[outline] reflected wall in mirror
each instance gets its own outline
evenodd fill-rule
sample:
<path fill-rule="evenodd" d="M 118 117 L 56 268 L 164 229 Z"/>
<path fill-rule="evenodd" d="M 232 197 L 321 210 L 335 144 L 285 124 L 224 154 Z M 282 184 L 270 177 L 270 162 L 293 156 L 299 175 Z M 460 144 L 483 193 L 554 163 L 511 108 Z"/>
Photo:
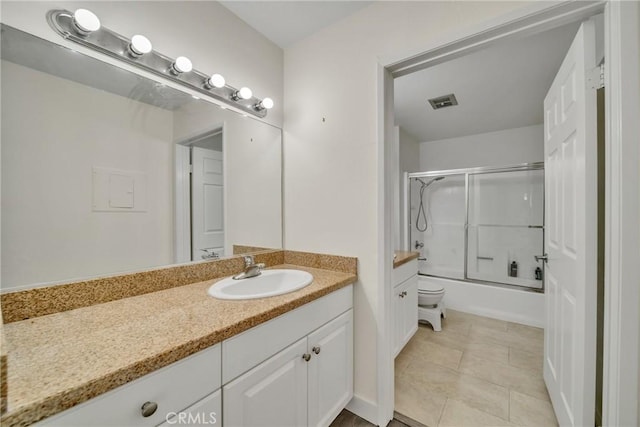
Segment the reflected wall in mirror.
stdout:
<path fill-rule="evenodd" d="M 43 40 L 7 26 L 2 26 L 2 98 L 1 169 L 2 173 L 1 250 L 2 289 L 51 282 L 57 282 L 232 255 L 233 245 L 282 248 L 281 189 L 281 130 L 141 76 Z"/>

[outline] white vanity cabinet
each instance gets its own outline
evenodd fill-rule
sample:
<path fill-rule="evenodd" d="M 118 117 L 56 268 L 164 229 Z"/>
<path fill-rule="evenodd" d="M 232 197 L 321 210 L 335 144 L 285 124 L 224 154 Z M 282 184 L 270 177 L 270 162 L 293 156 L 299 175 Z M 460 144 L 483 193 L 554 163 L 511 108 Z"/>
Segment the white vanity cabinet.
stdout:
<path fill-rule="evenodd" d="M 229 427 L 262 425 L 267 426 L 328 426 L 353 397 L 353 329 L 352 290 L 350 286 L 248 331 L 223 343 L 223 378 L 227 379 L 241 371 L 245 372 L 223 385 L 223 425 Z M 244 354 L 237 351 L 246 346 L 245 352 L 269 357 L 246 371 L 247 364 L 237 359 L 227 361 L 226 354 Z M 271 356 L 272 349 L 264 350 L 274 341 L 294 341 Z M 254 334 L 260 335 L 263 339 L 254 341 Z"/>
<path fill-rule="evenodd" d="M 353 397 L 353 289 L 349 285 L 232 337 L 222 342 L 40 422 L 44 426 L 137 426 L 210 425 L 236 427 L 249 426 L 328 426 Z"/>
<path fill-rule="evenodd" d="M 397 356 L 418 329 L 418 278 L 417 274 L 418 270 L 417 260 L 412 260 L 394 269 L 393 274 L 393 287 L 394 357 Z"/>
<path fill-rule="evenodd" d="M 207 413 L 207 417 L 216 417 L 220 416 L 221 358 L 221 343 L 211 347 L 101 395 L 50 418 L 41 421 L 38 425 L 47 426 L 74 426 L 85 427 L 94 425 L 109 426 L 156 426 L 165 422 L 179 412 L 187 408 L 196 406 L 208 397 L 215 396 L 207 401 L 206 412 L 218 412 L 215 416 Z M 216 392 L 218 397 L 217 404 L 215 398 Z"/>

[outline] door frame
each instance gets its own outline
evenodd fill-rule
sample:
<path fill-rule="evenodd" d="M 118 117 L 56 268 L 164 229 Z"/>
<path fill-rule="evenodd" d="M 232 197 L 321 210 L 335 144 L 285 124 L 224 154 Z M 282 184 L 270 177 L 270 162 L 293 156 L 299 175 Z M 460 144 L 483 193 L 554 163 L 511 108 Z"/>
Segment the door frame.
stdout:
<path fill-rule="evenodd" d="M 174 260 L 176 264 L 188 263 L 192 262 L 191 233 L 191 164 L 190 152 L 191 145 L 204 138 L 210 135 L 222 132 L 223 136 L 223 164 L 224 166 L 225 153 L 224 124 L 220 123 L 210 127 L 191 136 L 174 141 Z M 226 204 L 223 213 L 223 220 L 226 225 Z M 223 169 L 223 179 L 226 179 L 226 169 Z M 223 192 L 223 198 L 226 198 L 226 192 Z"/>
<path fill-rule="evenodd" d="M 640 158 L 637 142 L 640 136 L 636 123 L 640 110 L 638 95 L 638 27 L 640 19 L 639 6 L 636 2 L 621 2 L 610 1 L 534 3 L 465 31 L 455 33 L 409 56 L 380 58 L 378 64 L 377 104 L 378 126 L 378 260 L 377 317 L 378 321 L 377 364 L 377 425 L 385 425 L 393 418 L 394 402 L 394 370 L 392 323 L 392 290 L 387 284 L 391 283 L 394 239 L 394 214 L 392 204 L 394 197 L 394 177 L 398 172 L 398 165 L 394 163 L 393 131 L 394 124 L 393 97 L 393 79 L 483 49 L 507 38 L 526 36 L 572 22 L 584 20 L 593 15 L 604 12 L 605 28 L 606 143 L 605 164 L 606 171 L 605 230 L 605 318 L 603 390 L 603 425 L 638 425 L 640 318 L 637 308 L 640 301 L 640 267 L 637 262 L 637 255 L 640 251 L 639 199 L 640 189 L 640 174 L 636 168 Z M 626 75 L 625 87 L 620 83 Z"/>

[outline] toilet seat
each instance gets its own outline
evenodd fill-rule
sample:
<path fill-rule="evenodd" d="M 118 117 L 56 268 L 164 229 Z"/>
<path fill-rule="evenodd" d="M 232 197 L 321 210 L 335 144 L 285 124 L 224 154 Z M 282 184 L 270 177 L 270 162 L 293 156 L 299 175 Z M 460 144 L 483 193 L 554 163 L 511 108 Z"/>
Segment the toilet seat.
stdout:
<path fill-rule="evenodd" d="M 436 294 L 443 293 L 445 289 L 441 286 L 432 283 L 426 282 L 419 282 L 418 293 L 425 294 Z"/>

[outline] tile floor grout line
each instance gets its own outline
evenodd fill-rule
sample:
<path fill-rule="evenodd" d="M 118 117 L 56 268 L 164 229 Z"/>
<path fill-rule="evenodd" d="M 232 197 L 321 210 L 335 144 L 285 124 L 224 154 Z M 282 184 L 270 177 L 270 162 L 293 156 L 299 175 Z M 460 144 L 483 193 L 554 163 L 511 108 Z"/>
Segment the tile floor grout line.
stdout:
<path fill-rule="evenodd" d="M 478 377 L 470 373 L 466 372 L 460 371 L 460 373 L 474 378 L 475 379 L 480 380 L 486 382 L 495 386 L 498 386 L 504 388 L 508 390 L 512 390 L 510 385 L 504 385 L 496 383 L 492 381 L 490 381 L 484 378 Z M 530 397 L 535 398 L 539 400 L 543 400 L 526 392 L 519 390 L 515 390 Z"/>
<path fill-rule="evenodd" d="M 511 390 L 511 385 L 502 385 L 486 379 L 487 378 L 482 378 L 470 373 L 462 371 L 457 371 L 460 373 L 474 378 L 478 380 L 484 381 L 490 384 Z M 531 394 L 524 391 L 518 390 L 513 390 L 539 400 L 544 400 L 537 397 Z M 518 369 L 522 371 L 526 374 L 535 372 L 526 370 L 517 367 L 512 368 Z M 462 357 L 461 360 L 462 362 Z M 546 388 L 546 383 L 545 386 Z"/>
<path fill-rule="evenodd" d="M 442 407 L 439 415 L 438 420 L 435 427 L 439 427 L 440 425 L 441 420 L 447 405 L 449 401 L 449 397 L 446 397 L 445 403 Z"/>
<path fill-rule="evenodd" d="M 471 405 L 465 401 L 454 397 L 447 397 L 447 401 L 452 400 L 464 405 L 472 409 L 502 420 L 510 422 L 510 420 L 494 413 L 486 411 L 486 410 Z"/>

